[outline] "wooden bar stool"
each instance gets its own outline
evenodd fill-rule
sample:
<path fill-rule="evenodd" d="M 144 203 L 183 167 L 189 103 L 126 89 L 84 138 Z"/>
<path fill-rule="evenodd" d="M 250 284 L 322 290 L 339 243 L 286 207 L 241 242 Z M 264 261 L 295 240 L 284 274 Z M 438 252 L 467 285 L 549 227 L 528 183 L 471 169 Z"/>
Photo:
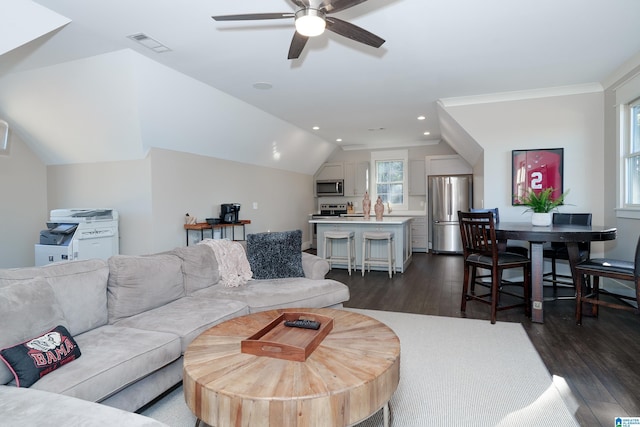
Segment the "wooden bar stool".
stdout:
<path fill-rule="evenodd" d="M 363 232 L 362 239 L 363 244 L 362 249 L 362 277 L 368 265 L 368 271 L 370 271 L 371 266 L 388 266 L 389 277 L 391 278 L 395 269 L 395 249 L 394 232 L 380 232 Z M 380 241 L 385 240 L 387 243 L 386 247 L 387 251 L 387 258 L 374 258 L 371 253 L 371 241 Z"/>
<path fill-rule="evenodd" d="M 355 271 L 355 243 L 354 232 L 342 231 L 328 231 L 324 233 L 324 237 L 323 258 L 327 260 L 331 270 L 333 262 L 346 262 L 347 264 L 349 276 L 351 273 L 352 265 Z M 338 256 L 333 254 L 333 240 L 346 240 L 346 256 Z"/>

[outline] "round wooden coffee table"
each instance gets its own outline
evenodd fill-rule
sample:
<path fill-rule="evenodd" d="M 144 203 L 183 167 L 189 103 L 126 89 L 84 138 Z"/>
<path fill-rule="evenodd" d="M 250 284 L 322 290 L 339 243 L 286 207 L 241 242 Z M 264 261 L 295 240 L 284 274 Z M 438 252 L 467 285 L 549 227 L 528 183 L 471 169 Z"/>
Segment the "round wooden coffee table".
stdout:
<path fill-rule="evenodd" d="M 264 426 L 291 427 L 298 426 L 321 427 L 348 426 L 358 423 L 384 407 L 385 425 L 388 425 L 388 401 L 399 383 L 400 343 L 395 333 L 384 324 L 368 316 L 344 310 L 304 308 L 266 311 L 236 318 L 210 328 L 195 339 L 185 351 L 183 384 L 186 403 L 198 419 L 214 427 L 229 426 Z M 259 331 L 284 312 L 300 312 L 315 313 L 333 318 L 333 328 L 306 360 L 302 362 L 249 354 L 241 352 L 241 342 Z"/>

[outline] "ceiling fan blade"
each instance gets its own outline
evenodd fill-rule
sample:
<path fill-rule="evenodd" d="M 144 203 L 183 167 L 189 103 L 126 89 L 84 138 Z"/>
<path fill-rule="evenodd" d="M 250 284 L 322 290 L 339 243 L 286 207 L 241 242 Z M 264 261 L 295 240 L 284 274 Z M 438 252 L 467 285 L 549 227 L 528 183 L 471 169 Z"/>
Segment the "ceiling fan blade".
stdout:
<path fill-rule="evenodd" d="M 332 17 L 326 17 L 326 28 L 335 33 L 350 39 L 373 47 L 378 48 L 385 43 L 385 40 L 370 32 L 362 28 L 348 22 Z"/>
<path fill-rule="evenodd" d="M 302 8 L 306 8 L 310 7 L 309 0 L 290 0 L 294 5 L 299 7 Z"/>
<path fill-rule="evenodd" d="M 289 12 L 287 13 L 270 13 L 250 14 L 230 15 L 216 16 L 212 16 L 213 19 L 217 21 L 231 21 L 254 20 L 261 20 L 278 19 L 291 18 L 295 17 L 295 14 Z"/>
<path fill-rule="evenodd" d="M 290 47 L 288 55 L 288 59 L 297 59 L 300 55 L 306 44 L 309 38 L 300 34 L 296 31 L 294 34 Z"/>
<path fill-rule="evenodd" d="M 328 14 L 337 12 L 353 7 L 367 0 L 324 0 L 318 9 L 322 10 Z"/>

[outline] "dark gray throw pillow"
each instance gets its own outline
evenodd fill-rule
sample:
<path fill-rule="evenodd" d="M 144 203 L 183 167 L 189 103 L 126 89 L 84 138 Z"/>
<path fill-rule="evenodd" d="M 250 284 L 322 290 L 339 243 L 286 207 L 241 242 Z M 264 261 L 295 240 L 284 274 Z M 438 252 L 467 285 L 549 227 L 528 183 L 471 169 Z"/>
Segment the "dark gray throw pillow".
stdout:
<path fill-rule="evenodd" d="M 301 230 L 276 232 L 251 234 L 247 235 L 247 256 L 253 275 L 253 279 L 269 279 L 293 277 L 304 277 L 304 272 L 302 266 L 301 244 L 302 234 Z"/>
<path fill-rule="evenodd" d="M 45 375 L 62 366 L 73 361 L 81 356 L 80 348 L 64 326 L 60 325 L 55 328 L 41 335 L 9 348 L 0 350 L 0 357 L 7 365 L 14 375 L 16 387 L 29 387 Z"/>

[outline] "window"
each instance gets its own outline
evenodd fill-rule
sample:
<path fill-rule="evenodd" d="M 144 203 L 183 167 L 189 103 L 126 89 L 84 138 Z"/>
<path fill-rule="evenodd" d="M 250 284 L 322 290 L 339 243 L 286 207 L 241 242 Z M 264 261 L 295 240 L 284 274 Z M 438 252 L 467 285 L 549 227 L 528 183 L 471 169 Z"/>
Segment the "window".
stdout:
<path fill-rule="evenodd" d="M 616 168 L 618 175 L 616 216 L 620 218 L 640 219 L 640 72 L 636 74 L 614 88 L 616 104 L 616 136 L 617 144 L 616 148 L 617 160 Z"/>
<path fill-rule="evenodd" d="M 373 188 L 374 194 L 372 194 L 374 201 L 379 195 L 386 206 L 388 203 L 393 207 L 400 210 L 408 210 L 408 192 L 407 188 L 408 180 L 407 174 L 408 154 L 408 150 L 397 150 L 395 151 L 372 152 L 373 176 L 374 184 Z"/>
<path fill-rule="evenodd" d="M 630 104 L 626 109 L 626 123 L 628 123 L 628 138 L 624 138 L 624 152 L 625 174 L 625 205 L 628 206 L 640 207 L 640 100 L 636 100 Z"/>
<path fill-rule="evenodd" d="M 403 202 L 404 173 L 403 162 L 400 160 L 392 160 L 388 161 L 376 161 L 376 185 L 377 195 L 380 196 L 385 203 L 389 202 L 393 204 L 402 204 Z"/>
<path fill-rule="evenodd" d="M 8 123 L 5 121 L 0 119 L 0 155 L 3 154 L 8 154 Z"/>

